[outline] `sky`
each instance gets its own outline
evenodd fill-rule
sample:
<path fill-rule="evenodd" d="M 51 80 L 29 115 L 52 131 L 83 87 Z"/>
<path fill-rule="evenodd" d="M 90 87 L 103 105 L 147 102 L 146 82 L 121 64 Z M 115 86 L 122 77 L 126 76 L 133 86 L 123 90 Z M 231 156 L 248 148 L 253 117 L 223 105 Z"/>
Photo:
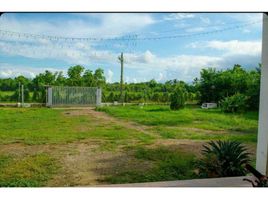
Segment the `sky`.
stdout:
<path fill-rule="evenodd" d="M 69 66 L 80 65 L 93 71 L 98 68 L 103 68 L 107 82 L 120 82 L 120 63 L 118 59 L 119 53 L 124 52 L 124 81 L 129 82 L 142 82 L 154 79 L 161 82 L 173 79 L 178 79 L 190 83 L 194 78 L 199 77 L 201 68 L 213 67 L 219 70 L 229 68 L 238 63 L 247 69 L 254 69 L 261 61 L 262 14 L 258 13 L 4 13 L 0 18 L 0 78 L 15 77 L 21 75 L 31 78 L 45 70 L 56 71 L 62 71 L 65 75 Z"/>

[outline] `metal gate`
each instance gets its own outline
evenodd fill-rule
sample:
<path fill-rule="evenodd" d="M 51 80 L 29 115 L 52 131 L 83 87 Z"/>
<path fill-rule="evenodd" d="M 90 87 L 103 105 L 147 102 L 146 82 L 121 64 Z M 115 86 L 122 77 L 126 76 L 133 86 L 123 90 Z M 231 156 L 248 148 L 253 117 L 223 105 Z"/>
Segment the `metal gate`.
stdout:
<path fill-rule="evenodd" d="M 50 107 L 59 106 L 97 106 L 101 104 L 101 88 L 91 87 L 75 87 L 55 86 L 51 86 L 47 88 L 47 100 L 46 105 Z"/>

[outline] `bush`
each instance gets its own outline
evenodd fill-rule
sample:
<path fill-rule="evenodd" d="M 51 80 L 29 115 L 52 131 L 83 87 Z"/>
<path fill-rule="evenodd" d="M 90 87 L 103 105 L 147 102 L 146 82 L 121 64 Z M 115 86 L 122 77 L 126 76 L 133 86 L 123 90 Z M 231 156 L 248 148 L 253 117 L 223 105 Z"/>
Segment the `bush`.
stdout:
<path fill-rule="evenodd" d="M 246 175 L 246 170 L 244 165 L 250 163 L 249 153 L 246 152 L 246 148 L 240 143 L 235 141 L 211 141 L 207 143 L 209 144 L 203 146 L 204 148 L 202 151 L 203 158 L 198 162 L 199 175 L 202 177 L 223 177 L 242 176 Z"/>
<path fill-rule="evenodd" d="M 239 112 L 245 112 L 247 109 L 248 108 L 247 103 L 248 97 L 242 94 L 238 93 L 237 93 L 232 96 L 228 97 L 227 97 L 220 101 L 220 106 L 222 110 L 222 111 L 227 112 L 232 112 L 230 113 Z"/>
<path fill-rule="evenodd" d="M 170 107 L 171 110 L 177 110 L 184 107 L 185 105 L 186 97 L 186 93 L 185 88 L 184 88 L 181 86 L 177 86 L 177 87 L 174 92 L 171 96 L 170 98 L 171 102 Z"/>

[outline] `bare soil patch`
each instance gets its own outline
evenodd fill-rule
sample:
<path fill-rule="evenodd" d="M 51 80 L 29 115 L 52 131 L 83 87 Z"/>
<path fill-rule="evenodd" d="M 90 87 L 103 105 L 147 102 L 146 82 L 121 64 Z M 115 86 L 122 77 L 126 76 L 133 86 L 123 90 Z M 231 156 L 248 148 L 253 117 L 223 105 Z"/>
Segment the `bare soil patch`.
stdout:
<path fill-rule="evenodd" d="M 109 184 L 102 180 L 104 180 L 106 176 L 112 175 L 132 169 L 145 169 L 150 167 L 150 162 L 141 162 L 137 161 L 132 150 L 124 150 L 119 148 L 115 151 L 99 151 L 98 148 L 104 142 L 99 140 L 91 140 L 90 139 L 65 144 L 29 145 L 17 143 L 9 144 L 0 144 L 0 154 L 12 155 L 18 157 L 22 157 L 42 153 L 47 153 L 58 160 L 60 166 L 59 173 L 52 178 L 47 184 L 47 186 L 86 186 L 102 184 Z"/>
<path fill-rule="evenodd" d="M 102 122 L 104 124 L 115 124 L 124 127 L 128 129 L 132 129 L 143 133 L 155 136 L 157 136 L 157 134 L 152 132 L 150 126 L 146 126 L 132 122 L 112 117 L 105 113 L 96 111 L 95 110 L 94 108 L 82 108 L 78 110 L 68 110 L 63 113 L 64 115 L 73 116 L 88 116 L 92 118 Z"/>
<path fill-rule="evenodd" d="M 191 140 L 173 139 L 159 139 L 153 144 L 151 145 L 154 147 L 161 146 L 165 146 L 169 148 L 169 149 L 173 149 L 175 150 L 177 149 L 183 151 L 181 152 L 191 153 L 196 154 L 194 155 L 200 156 L 201 154 L 202 145 L 206 143 L 203 141 Z"/>

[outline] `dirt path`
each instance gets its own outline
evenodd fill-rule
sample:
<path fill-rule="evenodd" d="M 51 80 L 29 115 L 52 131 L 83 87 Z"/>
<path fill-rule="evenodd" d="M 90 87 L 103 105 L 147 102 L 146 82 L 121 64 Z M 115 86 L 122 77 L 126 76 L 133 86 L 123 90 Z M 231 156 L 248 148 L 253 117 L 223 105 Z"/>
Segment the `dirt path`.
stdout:
<path fill-rule="evenodd" d="M 57 165 L 60 165 L 59 171 L 54 177 L 47 182 L 47 186 L 86 186 L 104 184 L 109 184 L 102 180 L 108 175 L 116 174 L 119 171 L 127 170 L 130 168 L 141 168 L 146 169 L 147 163 L 138 162 L 132 154 L 134 153 L 130 151 L 125 152 L 120 149 L 113 151 L 99 151 L 99 148 L 102 142 L 101 140 L 91 139 L 86 139 L 65 144 L 52 144 L 32 145 L 28 145 L 19 143 L 7 144 L 0 144 L 0 155 L 11 155 L 17 159 L 22 159 L 28 156 L 44 153 L 50 155 L 57 160 Z"/>
<path fill-rule="evenodd" d="M 47 186 L 82 186 L 91 185 L 108 184 L 102 181 L 105 177 L 131 168 L 144 169 L 150 167 L 150 163 L 142 162 L 137 161 L 137 160 L 133 154 L 134 150 L 125 150 L 119 146 L 114 151 L 104 150 L 100 149 L 104 143 L 109 142 L 103 139 L 97 139 L 90 138 L 68 143 L 52 144 L 43 144 L 29 145 L 21 143 L 0 144 L 0 154 L 9 154 L 19 159 L 23 159 L 26 156 L 44 153 L 48 154 L 55 158 L 60 166 L 60 172 L 51 179 L 47 184 Z M 87 116 L 93 119 L 100 125 L 109 125 L 114 124 L 128 129 L 132 129 L 143 133 L 156 136 L 155 134 L 149 131 L 147 127 L 134 123 L 112 117 L 102 112 L 98 112 L 91 108 L 67 108 L 63 109 L 63 114 L 67 116 Z M 86 127 L 80 126 L 81 130 Z"/>
<path fill-rule="evenodd" d="M 101 121 L 102 123 L 107 124 L 115 124 L 123 127 L 128 129 L 132 129 L 145 134 L 151 135 L 155 137 L 159 137 L 157 134 L 152 131 L 152 127 L 148 126 L 146 126 L 133 122 L 132 122 L 125 120 L 116 118 L 109 115 L 103 112 L 96 111 L 94 108 L 80 108 L 82 109 L 73 108 L 75 109 L 71 109 L 64 112 L 65 115 L 76 116 L 82 116 L 80 115 L 89 116 L 95 118 Z"/>

